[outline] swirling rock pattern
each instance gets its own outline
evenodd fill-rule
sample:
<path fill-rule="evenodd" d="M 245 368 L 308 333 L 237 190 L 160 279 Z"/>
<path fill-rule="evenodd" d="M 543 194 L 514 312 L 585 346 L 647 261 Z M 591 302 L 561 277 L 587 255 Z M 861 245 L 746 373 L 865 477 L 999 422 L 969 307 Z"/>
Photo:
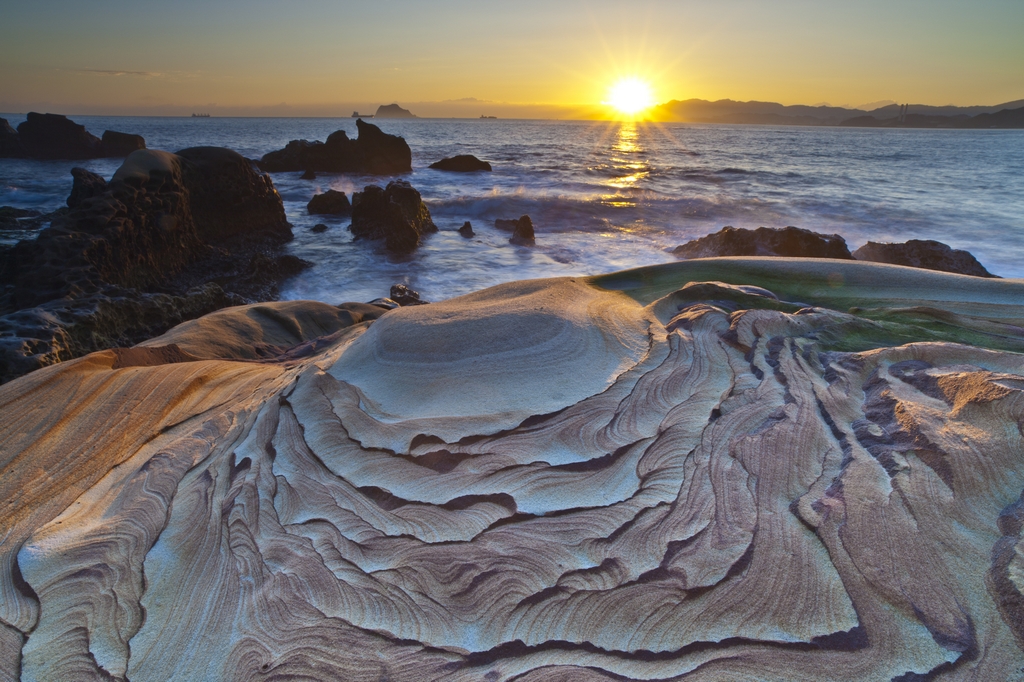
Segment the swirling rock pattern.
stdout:
<path fill-rule="evenodd" d="M 397 309 L 376 320 L 360 307 L 333 313 L 320 304 L 273 304 L 219 312 L 130 351 L 105 351 L 36 372 L 0 388 L 3 521 L 0 551 L 0 666 L 10 679 L 235 680 L 813 680 L 1020 679 L 1024 658 L 1024 541 L 1024 355 L 935 339 L 887 346 L 869 340 L 909 334 L 907 324 L 835 309 L 847 296 L 877 302 L 873 287 L 909 276 L 908 285 L 885 294 L 888 313 L 895 297 L 944 313 L 946 327 L 987 320 L 992 339 L 1021 323 L 1024 282 L 984 280 L 859 263 L 721 261 L 679 264 L 590 280 L 546 280 L 506 285 L 438 304 Z M 278 354 L 247 352 L 237 342 L 245 333 L 273 340 Z M 834 350 L 837 338 L 864 348 Z"/>

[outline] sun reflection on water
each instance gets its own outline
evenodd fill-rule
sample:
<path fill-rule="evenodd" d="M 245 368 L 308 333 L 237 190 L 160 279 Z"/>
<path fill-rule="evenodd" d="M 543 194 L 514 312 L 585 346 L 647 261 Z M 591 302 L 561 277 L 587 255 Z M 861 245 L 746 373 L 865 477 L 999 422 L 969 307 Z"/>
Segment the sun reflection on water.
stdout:
<path fill-rule="evenodd" d="M 632 189 L 650 174 L 650 166 L 645 157 L 646 151 L 640 139 L 640 126 L 635 122 L 622 122 L 611 148 L 612 153 L 611 160 L 615 176 L 605 181 L 607 186 L 619 189 Z M 621 201 L 622 197 L 614 197 L 615 200 Z M 628 205 L 633 205 L 631 201 Z"/>

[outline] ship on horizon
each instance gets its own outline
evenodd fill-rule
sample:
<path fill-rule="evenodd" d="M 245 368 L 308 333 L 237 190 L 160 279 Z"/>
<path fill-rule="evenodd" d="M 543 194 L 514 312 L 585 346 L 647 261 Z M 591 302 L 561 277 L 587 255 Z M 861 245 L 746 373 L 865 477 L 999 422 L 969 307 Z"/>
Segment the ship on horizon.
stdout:
<path fill-rule="evenodd" d="M 353 111 L 352 115 L 350 116 L 353 118 L 374 118 L 373 114 L 366 115 L 368 114 L 360 114 L 356 111 Z"/>
<path fill-rule="evenodd" d="M 212 116 L 208 113 L 192 113 L 191 116 L 193 118 L 209 118 Z"/>

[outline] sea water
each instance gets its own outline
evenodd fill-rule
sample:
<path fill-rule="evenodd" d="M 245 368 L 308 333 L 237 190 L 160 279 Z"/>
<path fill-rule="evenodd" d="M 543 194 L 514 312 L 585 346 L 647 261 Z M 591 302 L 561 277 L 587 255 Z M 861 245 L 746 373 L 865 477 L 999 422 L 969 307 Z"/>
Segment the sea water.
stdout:
<path fill-rule="evenodd" d="M 438 228 L 412 255 L 389 255 L 379 243 L 353 240 L 346 218 L 308 215 L 305 206 L 313 194 L 335 188 L 350 195 L 369 184 L 386 184 L 388 177 L 322 173 L 313 181 L 301 180 L 298 172 L 271 174 L 296 235 L 287 250 L 315 265 L 284 284 L 282 298 L 333 302 L 370 300 L 387 294 L 392 283 L 405 283 L 429 300 L 439 300 L 516 279 L 594 274 L 675 260 L 669 249 L 724 227 L 795 226 L 844 236 L 852 250 L 868 241 L 937 240 L 972 252 L 991 272 L 1006 277 L 1024 277 L 1024 130 L 907 130 L 553 121 L 412 119 L 372 121 L 386 132 L 403 136 L 411 146 L 413 171 L 402 176 L 421 192 Z M 225 146 L 254 159 L 295 139 L 322 140 L 339 128 L 356 137 L 353 118 L 186 118 L 73 116 L 96 136 L 108 129 L 144 135 L 149 148 L 173 151 L 199 145 Z M 43 161 L 0 159 L 0 204 L 49 211 L 62 206 L 72 186 L 71 166 L 82 166 L 109 179 L 121 160 Z M 494 219 L 517 217 L 530 214 L 538 237 L 536 247 L 512 246 L 508 233 L 494 228 Z M 429 170 L 429 163 L 457 154 L 472 154 L 491 163 L 494 172 L 464 174 Z M 477 236 L 466 240 L 456 230 L 469 220 Z M 0 233 L 0 244 L 32 235 Z M 329 226 L 323 233 L 310 230 L 318 222 Z M 15 127 L 24 117 L 4 115 Z"/>

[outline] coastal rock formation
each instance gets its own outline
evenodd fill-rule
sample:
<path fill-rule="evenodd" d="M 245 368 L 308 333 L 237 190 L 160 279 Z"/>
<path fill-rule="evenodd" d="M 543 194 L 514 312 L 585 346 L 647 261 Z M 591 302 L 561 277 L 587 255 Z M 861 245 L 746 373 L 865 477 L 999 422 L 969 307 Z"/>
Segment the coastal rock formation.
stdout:
<path fill-rule="evenodd" d="M 137 348 L 105 351 L 40 371 L 0 388 L 0 519 L 0 673 L 9 678 L 151 680 L 721 680 L 840 681 L 937 679 L 1014 680 L 1024 665 L 1024 596 L 1021 592 L 1024 384 L 1022 354 L 996 349 L 1015 340 L 990 326 L 1024 322 L 1024 284 L 847 261 L 707 259 L 583 279 L 520 281 L 432 305 L 384 311 L 301 302 L 231 309 L 188 323 Z M 906 327 L 906 311 L 928 308 L 944 325 Z M 709 292 L 742 303 L 732 313 L 701 298 Z M 855 299 L 876 318 L 844 312 Z M 972 346 L 954 342 L 962 332 L 983 341 Z"/>
<path fill-rule="evenodd" d="M 352 222 L 349 228 L 357 238 L 383 239 L 388 250 L 400 253 L 409 253 L 418 246 L 423 235 L 438 231 L 419 192 L 406 181 L 398 180 L 389 183 L 385 189 L 371 184 L 361 192 L 354 193 L 352 203 Z"/>
<path fill-rule="evenodd" d="M 466 238 L 472 238 L 475 234 L 470 221 L 465 221 L 463 225 L 458 229 L 459 234 Z"/>
<path fill-rule="evenodd" d="M 145 148 L 145 141 L 141 136 L 110 131 L 105 131 L 102 138 L 98 138 L 87 131 L 84 126 L 75 123 L 62 115 L 30 112 L 15 131 L 5 119 L 0 119 L 0 157 L 79 160 L 103 157 L 123 157 L 136 150 Z"/>
<path fill-rule="evenodd" d="M 260 169 L 267 172 L 298 171 L 361 173 L 378 174 L 397 174 L 411 171 L 411 151 L 405 140 L 399 136 L 385 134 L 378 127 L 358 119 L 356 123 L 358 132 L 357 140 L 349 139 L 346 132 L 341 130 L 331 133 L 326 142 L 299 140 L 293 140 L 282 150 L 271 152 L 263 156 L 259 162 Z"/>
<path fill-rule="evenodd" d="M 943 243 L 931 240 L 909 240 L 904 243 L 885 243 L 869 242 L 852 253 L 855 259 L 882 263 L 886 263 L 982 277 L 994 277 L 977 260 L 971 253 L 965 250 L 954 249 Z"/>
<path fill-rule="evenodd" d="M 516 245 L 527 246 L 531 246 L 535 245 L 535 235 L 532 220 L 529 215 L 524 215 L 517 219 L 513 220 L 509 219 L 495 219 L 495 228 L 512 232 L 509 242 Z"/>
<path fill-rule="evenodd" d="M 135 151 L 109 181 L 77 168 L 68 212 L 58 215 L 35 237 L 0 252 L 0 381 L 7 381 L 30 370 L 114 345 L 128 345 L 150 337 L 182 321 L 228 305 L 275 297 L 278 283 L 304 266 L 297 258 L 279 254 L 279 248 L 291 235 L 281 200 L 268 177 L 256 172 L 246 160 L 230 150 L 197 147 L 174 154 L 151 150 Z"/>
<path fill-rule="evenodd" d="M 416 118 L 416 116 L 410 111 L 401 107 L 397 104 L 391 104 L 389 105 L 380 105 L 376 111 L 374 118 Z"/>
<path fill-rule="evenodd" d="M 391 286 L 389 299 L 392 300 L 400 306 L 421 305 L 428 303 L 428 301 L 421 300 L 420 295 L 417 291 L 413 290 L 404 284 L 396 284 Z"/>
<path fill-rule="evenodd" d="M 700 258 L 730 256 L 761 256 L 853 259 L 844 239 L 839 234 L 825 235 L 796 227 L 774 228 L 760 227 L 755 230 L 726 226 L 716 233 L 697 239 L 675 248 L 672 253 L 680 258 Z"/>
<path fill-rule="evenodd" d="M 491 165 L 487 162 L 483 161 L 472 155 L 455 155 L 457 156 L 443 159 L 430 165 L 429 168 L 445 171 L 458 172 L 463 172 L 492 171 Z"/>
<path fill-rule="evenodd" d="M 344 192 L 329 189 L 325 192 L 313 196 L 307 205 L 308 214 L 342 215 L 346 215 L 350 214 L 352 209 L 350 201 Z"/>

